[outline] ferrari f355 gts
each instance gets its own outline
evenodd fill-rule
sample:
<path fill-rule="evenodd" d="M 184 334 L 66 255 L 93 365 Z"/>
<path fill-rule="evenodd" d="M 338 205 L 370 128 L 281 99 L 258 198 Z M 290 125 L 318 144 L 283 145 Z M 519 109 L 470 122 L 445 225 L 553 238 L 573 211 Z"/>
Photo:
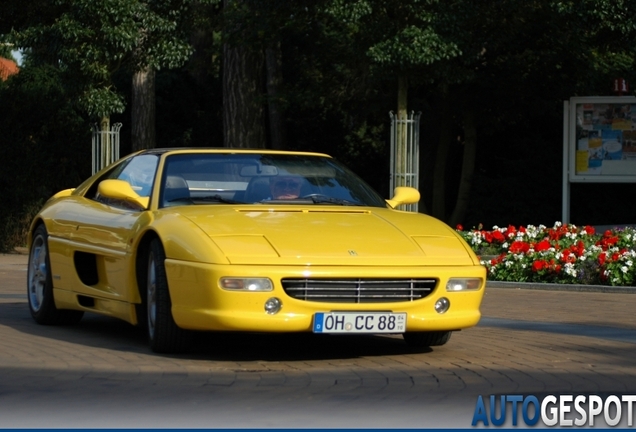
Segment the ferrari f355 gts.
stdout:
<path fill-rule="evenodd" d="M 147 328 L 149 345 L 156 352 L 178 352 L 187 348 L 194 331 L 295 332 L 347 334 L 401 334 L 408 345 L 424 347 L 446 344 L 453 332 L 478 324 L 486 277 L 485 269 L 470 248 L 452 228 L 425 214 L 400 210 L 401 205 L 419 202 L 418 190 L 399 186 L 390 199 L 384 199 L 356 175 L 327 155 L 315 153 L 226 149 L 179 149 L 151 149 L 131 154 L 99 172 L 74 189 L 62 190 L 47 201 L 30 226 L 27 282 L 29 311 L 38 324 L 74 324 L 87 312 L 102 314 Z"/>

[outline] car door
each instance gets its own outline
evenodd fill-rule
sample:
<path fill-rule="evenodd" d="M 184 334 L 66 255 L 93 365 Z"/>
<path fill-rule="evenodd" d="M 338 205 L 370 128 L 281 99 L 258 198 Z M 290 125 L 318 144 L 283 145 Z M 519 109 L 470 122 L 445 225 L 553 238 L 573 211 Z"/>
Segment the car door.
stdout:
<path fill-rule="evenodd" d="M 104 199 L 97 194 L 90 196 L 86 195 L 78 201 L 78 210 L 73 217 L 74 228 L 71 237 L 71 242 L 73 249 L 73 263 L 81 282 L 73 290 L 80 293 L 114 299 L 128 300 L 131 282 L 135 274 L 134 255 L 132 245 L 138 225 L 143 225 L 143 219 L 148 217 L 147 209 L 131 208 L 127 203 Z M 157 166 L 158 156 L 144 154 L 132 158 L 128 163 L 101 179 L 118 179 L 128 181 L 136 192 L 141 196 L 149 196 L 152 190 Z"/>

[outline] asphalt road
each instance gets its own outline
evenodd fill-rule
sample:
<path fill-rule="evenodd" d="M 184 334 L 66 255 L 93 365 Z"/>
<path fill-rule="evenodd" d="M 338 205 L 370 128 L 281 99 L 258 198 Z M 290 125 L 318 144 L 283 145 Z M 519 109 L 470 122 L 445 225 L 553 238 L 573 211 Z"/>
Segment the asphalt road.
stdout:
<path fill-rule="evenodd" d="M 387 336 L 343 337 L 304 335 L 202 335 L 190 352 L 180 355 L 157 355 L 150 351 L 143 336 L 127 323 L 89 314 L 78 325 L 70 327 L 38 326 L 30 317 L 26 301 L 26 255 L 0 255 L 0 428 L 123 428 L 393 428 L 470 427 L 478 395 L 505 394 L 541 395 L 554 394 L 636 394 L 636 294 L 488 288 L 482 307 L 483 319 L 477 327 L 454 333 L 448 345 L 419 351 L 409 350 L 400 337 Z"/>

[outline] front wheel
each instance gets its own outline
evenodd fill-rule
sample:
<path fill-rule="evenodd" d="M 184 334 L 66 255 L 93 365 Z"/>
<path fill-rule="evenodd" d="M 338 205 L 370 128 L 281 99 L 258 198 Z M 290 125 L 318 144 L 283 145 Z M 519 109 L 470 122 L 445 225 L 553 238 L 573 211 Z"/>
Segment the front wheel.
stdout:
<path fill-rule="evenodd" d="M 172 307 L 165 268 L 165 252 L 159 240 L 155 239 L 151 242 L 148 255 L 147 280 L 146 287 L 147 327 L 150 346 L 154 352 L 163 353 L 177 353 L 185 350 L 190 343 L 190 332 L 179 328 L 174 321 L 171 311 Z"/>
<path fill-rule="evenodd" d="M 29 310 L 36 323 L 44 325 L 74 324 L 80 321 L 83 315 L 84 311 L 68 310 L 61 310 L 56 308 L 54 299 L 51 268 L 48 250 L 48 234 L 44 225 L 39 225 L 34 232 L 29 254 L 27 280 L 27 290 Z"/>
<path fill-rule="evenodd" d="M 415 348 L 425 348 L 433 346 L 440 346 L 446 344 L 450 339 L 452 332 L 450 331 L 435 331 L 433 332 L 408 332 L 403 334 L 403 338 L 408 345 Z"/>

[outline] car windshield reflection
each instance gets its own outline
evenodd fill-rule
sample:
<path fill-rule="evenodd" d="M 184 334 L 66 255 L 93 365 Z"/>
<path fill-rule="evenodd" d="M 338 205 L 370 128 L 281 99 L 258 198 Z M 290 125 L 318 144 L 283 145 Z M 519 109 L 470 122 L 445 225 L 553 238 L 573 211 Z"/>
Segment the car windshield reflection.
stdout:
<path fill-rule="evenodd" d="M 161 187 L 161 207 L 180 205 L 223 204 L 295 204 L 386 207 L 386 202 L 377 193 L 355 174 L 329 157 L 309 155 L 255 154 L 195 154 L 177 154 L 168 156 L 165 163 Z"/>

